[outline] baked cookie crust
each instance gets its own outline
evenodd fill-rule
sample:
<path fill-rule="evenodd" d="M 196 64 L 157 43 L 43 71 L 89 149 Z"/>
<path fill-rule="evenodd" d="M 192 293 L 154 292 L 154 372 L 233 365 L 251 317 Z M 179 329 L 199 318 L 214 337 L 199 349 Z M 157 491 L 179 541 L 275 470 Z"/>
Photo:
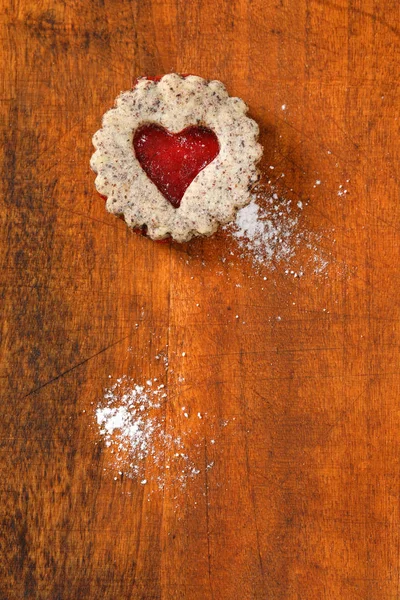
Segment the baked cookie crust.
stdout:
<path fill-rule="evenodd" d="M 257 141 L 259 132 L 258 123 L 246 116 L 248 108 L 240 98 L 230 97 L 221 81 L 208 81 L 195 75 L 183 76 L 173 73 L 163 76 L 158 82 L 141 77 L 132 90 L 124 92 L 117 98 L 115 106 L 104 115 L 101 129 L 93 135 L 93 144 L 96 150 L 91 159 L 91 166 L 97 175 L 95 183 L 98 192 L 107 197 L 106 208 L 111 213 L 124 216 L 126 223 L 133 228 L 145 228 L 149 237 L 157 241 L 170 236 L 176 241 L 185 242 L 196 236 L 211 236 L 221 224 L 225 224 L 235 219 L 236 211 L 250 202 L 250 190 L 259 178 L 257 164 L 262 154 L 262 147 Z M 136 129 L 147 124 L 158 125 L 175 134 L 191 126 L 199 126 L 211 129 L 217 136 L 220 148 L 218 155 L 193 180 L 186 190 L 179 207 L 172 206 L 146 174 L 136 157 L 133 146 L 133 139 Z"/>

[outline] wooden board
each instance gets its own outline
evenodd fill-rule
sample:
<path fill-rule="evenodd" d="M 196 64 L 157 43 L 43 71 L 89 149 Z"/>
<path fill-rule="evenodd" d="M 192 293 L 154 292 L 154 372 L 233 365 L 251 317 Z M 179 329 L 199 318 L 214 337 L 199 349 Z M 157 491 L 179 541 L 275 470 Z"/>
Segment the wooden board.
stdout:
<path fill-rule="evenodd" d="M 94 0 L 80 3 L 71 0 L 3 0 L 1 23 L 4 66 L 0 94 L 3 168 L 1 272 L 0 600 L 40 599 L 335 600 L 392 600 L 399 598 L 400 488 L 399 154 L 399 4 L 397 0 L 193 0 Z M 106 213 L 90 172 L 91 138 L 117 94 L 141 74 L 154 75 L 173 71 L 223 80 L 231 94 L 243 97 L 262 130 L 264 191 L 272 184 L 278 197 L 304 203 L 297 225 L 295 257 L 256 264 L 246 248 L 242 256 L 229 232 L 185 245 L 156 244 L 129 232 L 123 222 Z M 129 386 L 156 379 L 167 391 L 163 421 L 171 437 L 183 436 L 189 463 L 198 472 L 179 480 L 178 461 L 162 486 L 158 486 L 156 461 L 147 455 L 140 480 L 119 473 L 95 419 L 106 390 L 124 376 Z M 164 466 L 175 448 L 162 446 Z"/>

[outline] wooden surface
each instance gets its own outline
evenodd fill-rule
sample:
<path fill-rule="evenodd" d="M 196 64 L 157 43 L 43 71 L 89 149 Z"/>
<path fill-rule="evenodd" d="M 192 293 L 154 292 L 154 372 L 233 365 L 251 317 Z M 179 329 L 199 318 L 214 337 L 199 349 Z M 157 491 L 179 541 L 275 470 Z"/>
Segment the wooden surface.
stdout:
<path fill-rule="evenodd" d="M 392 600 L 400 598 L 400 381 L 399 260 L 400 238 L 399 167 L 399 60 L 400 12 L 398 0 L 94 0 L 85 3 L 72 0 L 2 0 L 1 20 L 4 69 L 0 84 L 3 172 L 1 279 L 0 600 L 40 599 L 335 600 Z M 185 245 L 156 244 L 129 232 L 123 222 L 106 213 L 89 168 L 91 137 L 116 95 L 141 74 L 154 75 L 174 71 L 223 80 L 232 95 L 243 97 L 260 126 L 265 153 L 262 168 L 281 196 L 305 203 L 298 227 L 318 242 L 316 251 L 299 243 L 295 260 L 309 262 L 315 251 L 328 259 L 323 274 L 306 267 L 304 277 L 294 277 L 286 260 L 256 268 L 249 257 L 221 260 L 234 242 L 227 233 Z M 203 465 L 215 461 L 184 487 L 166 482 L 164 489 L 111 473 L 111 458 L 96 425 L 95 410 L 107 387 L 124 374 L 140 384 L 156 376 L 168 389 L 167 422 L 172 435 L 194 434 L 196 412 L 207 414 L 200 446 L 196 437 L 191 454 Z M 169 372 L 155 357 L 159 351 L 169 356 Z M 183 404 L 191 411 L 188 419 L 182 415 Z"/>

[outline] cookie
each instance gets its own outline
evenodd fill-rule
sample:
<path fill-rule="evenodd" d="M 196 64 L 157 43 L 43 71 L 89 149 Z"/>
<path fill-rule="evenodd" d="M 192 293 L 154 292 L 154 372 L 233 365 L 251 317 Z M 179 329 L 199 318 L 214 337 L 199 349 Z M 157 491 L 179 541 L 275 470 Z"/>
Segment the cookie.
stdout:
<path fill-rule="evenodd" d="M 213 234 L 220 224 L 225 224 L 235 219 L 236 212 L 250 201 L 250 190 L 259 178 L 257 164 L 262 154 L 262 147 L 257 142 L 259 130 L 255 121 L 246 116 L 247 107 L 241 99 L 229 96 L 223 84 L 218 81 L 209 81 L 193 75 L 183 76 L 172 73 L 156 79 L 139 78 L 133 90 L 124 92 L 117 98 L 115 107 L 104 114 L 102 128 L 93 135 L 93 143 L 96 150 L 91 159 L 91 167 L 97 174 L 95 184 L 98 192 L 107 198 L 106 207 L 110 213 L 123 216 L 129 227 L 145 229 L 150 238 L 158 240 L 170 237 L 179 242 L 185 242 L 196 236 L 208 236 Z"/>

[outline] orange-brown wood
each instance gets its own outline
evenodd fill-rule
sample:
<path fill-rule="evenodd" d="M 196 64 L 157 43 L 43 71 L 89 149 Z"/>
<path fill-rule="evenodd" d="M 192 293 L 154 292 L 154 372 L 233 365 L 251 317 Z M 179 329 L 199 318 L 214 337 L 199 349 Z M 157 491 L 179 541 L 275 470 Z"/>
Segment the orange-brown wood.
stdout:
<path fill-rule="evenodd" d="M 0 600 L 38 599 L 43 600 L 176 600 L 393 600 L 400 597 L 400 387 L 399 252 L 400 248 L 399 159 L 399 63 L 400 12 L 398 0 L 94 0 L 90 2 L 56 0 L 3 0 L 1 14 L 3 70 L 0 97 L 3 160 L 1 230 Z M 129 231 L 123 222 L 106 213 L 90 172 L 91 138 L 117 94 L 139 76 L 173 71 L 223 80 L 231 94 L 243 97 L 262 130 L 264 186 L 274 185 L 278 195 L 305 203 L 298 223 L 305 241 L 298 244 L 295 259 L 255 267 L 249 256 L 240 257 L 228 232 L 184 245 L 154 243 Z M 107 386 L 125 374 L 138 384 L 157 377 L 167 388 L 166 423 L 171 435 L 188 435 L 190 455 L 201 472 L 182 487 L 171 477 L 160 492 L 147 465 L 148 484 L 112 472 L 112 457 L 99 432 L 94 414 Z M 328 261 L 324 273 L 316 273 L 311 264 L 317 254 Z M 168 357 L 169 371 L 156 356 L 161 352 Z M 304 263 L 304 277 L 289 273 Z M 205 415 L 200 434 L 196 413 Z"/>

